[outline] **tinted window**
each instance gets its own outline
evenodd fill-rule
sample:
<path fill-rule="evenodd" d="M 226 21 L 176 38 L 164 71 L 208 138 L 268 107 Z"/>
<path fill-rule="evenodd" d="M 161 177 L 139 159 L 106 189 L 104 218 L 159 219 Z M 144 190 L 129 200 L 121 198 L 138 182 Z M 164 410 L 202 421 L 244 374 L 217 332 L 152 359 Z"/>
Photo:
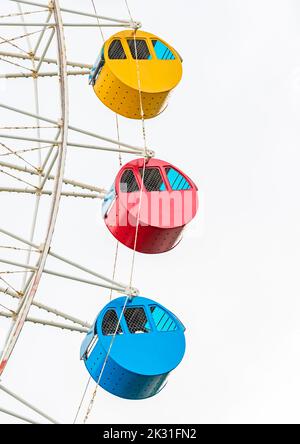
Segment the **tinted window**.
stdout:
<path fill-rule="evenodd" d="M 147 191 L 151 192 L 154 191 L 162 191 L 166 190 L 166 188 L 162 177 L 159 169 L 155 168 L 147 168 L 145 169 L 144 178 L 144 185 Z M 143 169 L 140 169 L 141 178 L 143 175 Z"/>
<path fill-rule="evenodd" d="M 155 324 L 158 331 L 173 331 L 177 330 L 177 325 L 167 312 L 161 308 L 157 306 L 154 306 L 150 308 L 152 315 Z"/>
<path fill-rule="evenodd" d="M 174 55 L 171 51 L 165 44 L 158 40 L 152 40 L 152 42 L 156 55 L 159 60 L 175 60 L 175 56 Z"/>
<path fill-rule="evenodd" d="M 132 39 L 127 41 L 133 58 L 135 59 L 144 60 L 151 59 L 151 55 L 146 41 L 137 39 L 136 40 Z"/>
<path fill-rule="evenodd" d="M 132 170 L 126 170 L 123 174 L 121 180 L 120 186 L 121 192 L 128 193 L 136 192 L 139 191 L 139 187 L 133 172 Z"/>
<path fill-rule="evenodd" d="M 179 172 L 172 168 L 166 168 L 167 177 L 168 177 L 172 190 L 187 190 L 191 189 L 191 185 L 189 183 Z"/>
<path fill-rule="evenodd" d="M 125 311 L 124 316 L 130 333 L 149 333 L 150 329 L 146 314 L 144 309 L 142 308 L 127 308 Z"/>
<path fill-rule="evenodd" d="M 123 332 L 121 326 L 122 325 L 118 325 L 119 323 L 118 317 L 116 311 L 114 310 L 108 310 L 104 316 L 102 323 L 102 334 L 106 336 L 118 334 L 122 334 Z"/>
<path fill-rule="evenodd" d="M 108 53 L 109 54 L 109 58 L 113 60 L 116 59 L 120 60 L 122 59 L 126 59 L 126 55 L 122 44 L 120 40 L 114 40 L 110 45 Z"/>

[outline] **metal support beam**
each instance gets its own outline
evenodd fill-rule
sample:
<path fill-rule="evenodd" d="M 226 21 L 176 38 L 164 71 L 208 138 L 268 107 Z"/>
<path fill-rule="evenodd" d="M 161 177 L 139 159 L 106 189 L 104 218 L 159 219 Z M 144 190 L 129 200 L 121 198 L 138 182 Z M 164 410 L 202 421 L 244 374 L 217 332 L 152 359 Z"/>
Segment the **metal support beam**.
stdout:
<path fill-rule="evenodd" d="M 45 26 L 44 26 L 42 31 L 39 36 L 39 38 L 33 51 L 34 56 L 37 52 L 39 48 L 44 36 L 47 29 L 47 25 L 52 17 L 53 11 L 52 9 L 49 9 L 49 13 L 46 20 Z M 19 5 L 20 7 L 20 2 Z"/>
<path fill-rule="evenodd" d="M 0 407 L 0 412 L 6 414 L 6 415 L 14 417 L 23 421 L 30 424 L 38 425 L 41 424 L 33 420 L 19 414 L 4 408 Z"/>
<path fill-rule="evenodd" d="M 89 190 L 101 194 L 107 194 L 107 191 L 105 189 L 96 187 L 92 185 L 90 185 L 77 181 L 64 178 L 63 180 L 64 184 L 69 185 L 83 189 Z M 3 162 L 0 161 L 0 166 L 11 169 L 15 170 L 32 175 L 41 176 L 41 177 L 45 177 L 45 173 L 39 173 L 35 170 L 28 167 L 22 167 L 14 164 Z M 49 180 L 55 180 L 55 176 L 49 174 L 48 179 Z"/>
<path fill-rule="evenodd" d="M 41 57 L 37 56 L 30 56 L 30 55 L 14 53 L 10 52 L 0 51 L 0 56 L 2 56 L 21 59 L 24 60 L 31 60 L 38 61 L 38 63 L 41 59 Z M 80 68 L 89 70 L 92 69 L 93 65 L 79 62 L 67 61 L 67 66 L 69 66 L 75 68 Z M 48 64 L 53 64 L 57 65 L 57 60 L 55 59 L 44 57 L 44 62 Z"/>
<path fill-rule="evenodd" d="M 41 310 L 45 311 L 63 319 L 79 325 L 86 328 L 91 328 L 90 324 L 70 315 L 41 303 L 37 301 L 33 301 L 32 305 Z M 8 288 L 0 287 L 0 292 L 9 296 L 13 298 L 18 299 L 22 298 L 22 295 L 19 293 L 17 293 Z"/>
<path fill-rule="evenodd" d="M 108 285 L 100 283 L 95 281 L 89 280 L 66 274 L 46 269 L 45 270 L 44 268 L 43 273 L 54 276 L 66 279 L 99 287 L 109 289 L 111 289 L 121 293 L 125 292 L 126 289 L 123 287 L 112 285 Z M 8 265 L 12 265 L 26 270 L 35 271 L 35 272 L 39 270 L 39 267 L 25 264 L 1 258 L 0 259 L 0 263 L 4 263 Z"/>
<path fill-rule="evenodd" d="M 24 188 L 18 188 L 0 187 L 0 193 L 10 193 L 21 194 L 40 195 L 51 196 L 53 195 L 53 191 L 49 190 L 39 190 L 41 189 L 36 190 L 36 191 Z M 90 193 L 86 193 L 66 192 L 62 192 L 61 195 L 63 197 L 71 197 L 76 198 L 91 199 L 95 200 L 96 199 L 104 199 L 105 195 L 94 194 Z"/>
<path fill-rule="evenodd" d="M 0 385 L 0 390 L 1 390 L 21 403 L 27 407 L 31 410 L 32 410 L 36 413 L 49 421 L 54 424 L 59 424 L 59 422 L 55 420 L 51 417 L 46 414 L 36 407 L 11 391 L 1 384 Z"/>
<path fill-rule="evenodd" d="M 39 325 L 48 326 L 59 329 L 82 333 L 86 334 L 89 331 L 88 328 L 83 327 L 71 326 L 67 324 L 59 323 L 53 321 L 49 321 L 41 319 L 29 317 L 28 318 L 27 316 L 26 321 L 27 322 Z M 0 317 L 2 317 L 10 319 L 14 318 L 14 314 L 0 311 Z M 1 385 L 0 388 L 1 390 Z"/>
<path fill-rule="evenodd" d="M 49 37 L 43 52 L 41 56 L 38 64 L 35 70 L 37 72 L 39 72 L 40 69 L 43 62 L 44 62 L 44 58 L 45 58 L 51 44 L 55 34 L 55 29 L 52 29 L 52 31 Z"/>
<path fill-rule="evenodd" d="M 25 54 L 17 53 L 12 52 L 0 51 L 0 56 L 2 56 L 21 59 L 24 60 L 31 60 L 38 61 L 38 63 L 41 59 L 41 57 L 37 56 L 33 56 Z M 72 68 L 92 69 L 93 66 L 89 64 L 86 64 L 78 62 L 67 61 L 67 66 L 74 67 Z M 44 57 L 44 62 L 49 64 L 53 64 L 57 65 L 57 61 L 56 59 L 48 58 Z"/>
<path fill-rule="evenodd" d="M 64 12 L 82 16 L 100 19 L 100 20 L 104 20 L 111 21 L 122 24 L 127 24 L 129 20 L 124 20 L 93 14 L 70 9 L 62 8 L 61 7 L 61 11 Z M 40 3 L 23 0 L 10 0 L 12 1 L 29 5 L 34 6 L 36 6 L 44 8 L 49 8 L 49 5 Z M 141 23 L 139 22 L 133 22 L 129 24 L 134 27 L 141 27 Z"/>
<path fill-rule="evenodd" d="M 0 370 L 0 375 L 2 375 L 11 356 L 23 328 L 24 324 L 32 303 L 35 297 L 45 266 L 51 246 L 58 214 L 63 182 L 63 178 L 65 167 L 68 133 L 69 111 L 68 89 L 66 71 L 67 71 L 66 60 L 66 53 L 64 31 L 60 7 L 59 0 L 53 0 L 52 4 L 56 24 L 57 50 L 59 64 L 60 82 L 60 103 L 61 111 L 60 115 L 61 123 L 61 135 L 62 145 L 61 143 L 59 158 L 57 164 L 57 171 L 49 219 L 43 246 L 40 250 L 39 264 L 27 289 L 18 308 L 17 315 L 12 324 L 5 346 L 1 355 Z"/>
<path fill-rule="evenodd" d="M 95 150 L 113 152 L 132 154 L 137 155 L 137 154 L 144 155 L 145 151 L 143 148 L 138 149 L 128 149 L 120 148 L 106 147 L 87 144 L 79 143 L 68 141 L 67 144 L 70 147 L 78 148 Z M 56 145 L 58 145 L 62 142 L 53 140 L 31 137 L 19 136 L 15 135 L 5 134 L 0 134 L 0 138 L 18 140 L 32 142 L 42 143 Z M 154 156 L 151 151 L 149 155 Z"/>
<path fill-rule="evenodd" d="M 126 290 L 127 294 L 129 291 L 134 296 L 138 296 L 139 292 L 136 288 L 129 289 L 123 284 L 115 281 L 104 276 L 77 263 L 57 254 L 51 250 L 50 250 L 48 255 L 68 264 L 69 265 L 96 277 L 107 282 L 123 289 L 122 291 Z M 36 249 L 40 249 L 40 247 L 32 242 L 30 242 L 6 230 L 0 228 L 0 233 L 12 238 L 31 247 Z"/>
<path fill-rule="evenodd" d="M 50 77 L 54 77 L 58 76 L 58 73 L 53 71 L 54 72 L 48 71 L 50 72 L 46 72 L 20 73 L 14 73 L 2 74 L 1 73 L 0 78 L 7 79 L 13 79 L 22 78 L 26 79 L 31 78 L 37 78 L 42 77 L 40 78 Z M 85 76 L 90 74 L 90 71 L 79 71 L 81 70 L 75 71 L 76 70 L 72 71 L 67 71 L 67 76 Z"/>
<path fill-rule="evenodd" d="M 21 24 L 17 22 L 0 22 L 0 26 L 5 27 L 19 27 L 24 25 L 27 27 L 44 27 L 46 23 L 42 22 L 41 23 L 35 22 L 24 22 L 24 24 Z M 64 28 L 65 27 L 86 28 L 99 28 L 99 24 L 95 23 L 63 23 Z M 132 26 L 131 22 L 127 22 L 125 23 L 107 23 L 101 24 L 101 27 L 117 27 L 128 28 L 132 27 Z M 45 26 L 48 28 L 53 28 L 57 25 L 54 23 L 49 23 Z"/>
<path fill-rule="evenodd" d="M 142 151 L 145 152 L 144 148 L 138 147 L 125 143 L 102 136 L 98 135 L 99 134 L 94 133 L 69 125 L 68 129 L 91 137 L 106 141 L 107 142 L 130 149 L 139 153 Z M 21 114 L 43 121 L 56 125 L 59 123 L 54 120 L 19 109 L 0 102 L 0 107 Z"/>

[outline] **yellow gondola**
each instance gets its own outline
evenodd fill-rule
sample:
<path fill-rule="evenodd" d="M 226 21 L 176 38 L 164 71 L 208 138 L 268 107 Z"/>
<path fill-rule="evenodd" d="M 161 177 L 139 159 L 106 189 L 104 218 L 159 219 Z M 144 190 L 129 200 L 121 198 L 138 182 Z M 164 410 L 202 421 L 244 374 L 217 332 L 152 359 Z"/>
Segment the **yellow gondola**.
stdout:
<path fill-rule="evenodd" d="M 141 89 L 142 106 L 145 119 L 153 118 L 166 109 L 168 97 L 173 89 L 178 85 L 182 77 L 182 59 L 175 49 L 153 34 L 142 31 L 125 30 L 114 35 L 106 41 L 98 58 L 91 72 L 90 81 L 98 98 L 109 108 L 115 112 L 128 118 L 137 119 L 142 119 L 140 93 Z"/>

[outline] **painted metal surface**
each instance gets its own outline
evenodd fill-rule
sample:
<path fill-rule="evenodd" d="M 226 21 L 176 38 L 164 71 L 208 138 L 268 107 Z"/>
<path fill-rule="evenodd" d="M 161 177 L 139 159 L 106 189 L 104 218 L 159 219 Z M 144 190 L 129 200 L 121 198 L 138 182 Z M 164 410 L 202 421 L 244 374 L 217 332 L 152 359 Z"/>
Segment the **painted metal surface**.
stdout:
<path fill-rule="evenodd" d="M 147 315 L 146 332 L 131 333 L 129 327 L 126 316 L 126 311 L 120 323 L 123 334 L 117 334 L 100 381 L 99 377 L 111 343 L 113 335 L 105 335 L 102 330 L 104 317 L 108 311 L 115 310 L 119 320 L 126 300 L 125 296 L 111 301 L 99 314 L 94 325 L 83 342 L 80 354 L 90 375 L 104 389 L 114 395 L 127 399 L 143 399 L 154 396 L 161 391 L 165 384 L 168 376 L 180 363 L 184 357 L 186 344 L 184 335 L 185 329 L 183 325 L 174 314 L 153 300 L 141 297 L 136 297 L 126 305 L 126 309 L 142 308 Z M 155 310 L 159 310 L 159 321 L 155 315 Z"/>
<path fill-rule="evenodd" d="M 152 118 L 158 115 L 166 108 L 170 92 L 180 83 L 182 76 L 182 61 L 178 52 L 160 38 L 150 33 L 139 31 L 127 30 L 113 35 L 104 45 L 93 69 L 90 80 L 94 86 L 94 90 L 98 98 L 109 108 L 115 112 L 128 118 L 142 119 L 140 98 L 143 104 L 144 118 Z M 135 44 L 131 52 L 128 41 L 135 39 L 145 41 L 148 47 L 149 55 L 147 59 L 138 60 L 138 69 L 141 75 L 137 76 L 137 62 L 131 53 L 135 53 Z M 125 53 L 125 59 L 113 59 L 109 57 L 110 46 L 117 40 L 121 42 Z M 168 54 L 173 55 L 164 56 L 160 48 L 167 47 Z M 139 92 L 139 76 L 141 85 L 141 99 Z M 160 42 L 157 49 L 155 42 Z"/>
<path fill-rule="evenodd" d="M 59 0 L 54 0 L 53 3 L 56 29 L 58 52 L 58 61 L 60 77 L 61 125 L 61 146 L 57 163 L 57 170 L 55 184 L 53 192 L 52 203 L 47 231 L 44 244 L 40 256 L 38 267 L 28 288 L 20 303 L 17 315 L 13 322 L 1 357 L 0 366 L 0 376 L 3 374 L 4 370 L 17 342 L 26 321 L 27 316 L 37 291 L 43 272 L 49 252 L 58 214 L 60 200 L 62 189 L 67 146 L 69 109 L 68 105 L 67 70 L 67 64 L 63 25 L 60 9 Z"/>
<path fill-rule="evenodd" d="M 106 225 L 114 237 L 129 248 L 134 249 L 137 222 L 139 213 L 139 203 L 141 198 L 141 204 L 137 246 L 137 251 L 142 253 L 151 254 L 163 253 L 172 249 L 180 242 L 184 229 L 195 217 L 199 206 L 198 197 L 198 190 L 194 182 L 181 171 L 169 163 L 153 158 L 147 162 L 146 169 L 159 169 L 163 182 L 160 191 L 147 191 L 144 186 L 141 194 L 142 180 L 141 170 L 144 163 L 144 159 L 137 159 L 126 164 L 120 171 L 115 182 L 115 192 L 110 191 L 103 204 L 103 214 Z M 121 190 L 120 183 L 124 173 L 128 170 L 132 171 L 139 187 L 135 192 L 126 193 Z M 176 180 L 176 175 L 182 179 L 180 181 Z"/>

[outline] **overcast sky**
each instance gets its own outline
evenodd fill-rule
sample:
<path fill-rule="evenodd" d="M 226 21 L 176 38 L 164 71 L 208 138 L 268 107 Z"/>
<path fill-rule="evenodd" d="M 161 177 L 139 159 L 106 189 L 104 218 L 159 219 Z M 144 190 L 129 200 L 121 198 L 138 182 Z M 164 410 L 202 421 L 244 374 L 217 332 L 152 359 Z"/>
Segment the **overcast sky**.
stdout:
<path fill-rule="evenodd" d="M 156 300 L 171 309 L 186 325 L 187 351 L 184 361 L 172 375 L 166 388 L 157 397 L 141 402 L 121 400 L 99 389 L 90 422 L 103 423 L 272 423 L 299 422 L 300 370 L 300 284 L 299 280 L 300 246 L 299 152 L 300 140 L 300 4 L 295 0 L 177 0 L 153 1 L 129 0 L 133 16 L 143 22 L 143 28 L 162 37 L 177 49 L 184 59 L 184 78 L 175 92 L 165 113 L 146 123 L 148 145 L 156 151 L 157 157 L 171 162 L 187 173 L 199 186 L 200 209 L 197 220 L 188 228 L 182 243 L 170 253 L 157 256 L 137 255 L 133 284 L 140 289 L 142 295 Z M 78 358 L 82 335 L 26 324 L 2 382 L 62 422 L 72 422 L 89 375 Z M 52 249 L 108 276 L 112 276 L 115 242 L 101 219 L 100 201 L 62 200 Z M 109 299 L 109 291 L 52 277 L 44 277 L 36 299 L 91 322 Z M 95 96 L 85 77 L 70 78 L 70 122 L 75 125 L 116 139 L 115 117 Z M 119 168 L 118 155 L 69 149 L 66 176 L 109 188 Z M 68 59 L 93 64 L 101 47 L 99 29 L 67 29 L 66 36 Z M 34 111 L 31 80 L 1 82 L 1 101 Z M 29 227 L 20 216 L 16 197 L 0 195 L 2 224 L 28 236 Z M 56 81 L 40 80 L 41 114 L 57 118 L 55 106 L 57 87 Z M 95 0 L 99 14 L 122 18 L 128 18 L 124 0 Z M 120 118 L 121 139 L 136 145 L 142 144 L 140 123 Z M 129 283 L 132 252 L 121 246 L 116 279 Z M 61 5 L 75 9 L 93 11 L 90 0 L 62 0 Z M 34 417 L 24 408 L 0 392 L 0 405 Z M 68 267 L 49 259 L 47 267 L 75 273 Z M 33 197 L 29 196 L 22 199 L 22 205 L 33 209 Z M 3 339 L 9 324 L 1 319 L 0 330 Z M 8 0 L 3 0 L 5 12 L 16 9 Z M 17 422 L 0 414 L 0 423 Z M 79 21 L 80 17 L 67 15 L 65 21 Z M 114 33 L 114 29 L 104 29 L 105 38 Z M 91 140 L 81 136 L 75 139 L 87 143 Z M 125 155 L 124 162 L 132 158 Z"/>

